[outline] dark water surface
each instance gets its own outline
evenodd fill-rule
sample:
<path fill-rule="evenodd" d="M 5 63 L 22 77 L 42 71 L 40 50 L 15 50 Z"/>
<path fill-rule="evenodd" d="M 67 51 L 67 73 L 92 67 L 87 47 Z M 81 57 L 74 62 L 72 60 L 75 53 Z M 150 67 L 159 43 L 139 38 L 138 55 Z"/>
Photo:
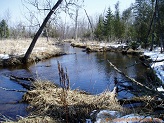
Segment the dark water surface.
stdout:
<path fill-rule="evenodd" d="M 64 68 L 66 67 L 67 69 L 71 84 L 70 83 L 71 89 L 78 89 L 86 91 L 92 94 L 98 94 L 104 91 L 104 90 L 108 90 L 112 91 L 114 87 L 114 78 L 116 77 L 117 79 L 123 86 L 119 86 L 122 91 L 118 93 L 118 98 L 129 98 L 135 95 L 132 91 L 124 90 L 124 86 L 131 87 L 132 83 L 128 81 L 128 80 L 118 73 L 109 65 L 108 60 L 110 61 L 129 76 L 139 81 L 148 81 L 147 74 L 147 70 L 140 62 L 137 57 L 129 55 L 123 55 L 120 53 L 114 53 L 110 52 L 106 53 L 91 53 L 87 54 L 86 52 L 82 52 L 82 49 L 78 48 L 73 48 L 67 44 L 65 44 L 63 50 L 72 54 L 62 56 L 54 58 L 41 62 L 32 65 L 25 69 L 21 68 L 22 69 L 0 69 L 0 87 L 11 89 L 24 90 L 22 86 L 11 80 L 7 77 L 5 75 L 12 72 L 14 74 L 22 76 L 27 76 L 25 75 L 37 77 L 39 79 L 51 80 L 53 82 L 60 84 L 59 79 L 57 61 L 61 63 Z M 27 104 L 19 104 L 14 102 L 21 100 L 23 93 L 17 92 L 5 91 L 0 88 L 0 114 L 11 117 L 15 119 L 16 115 L 27 116 L 26 108 Z M 134 91 L 136 88 L 134 86 Z"/>

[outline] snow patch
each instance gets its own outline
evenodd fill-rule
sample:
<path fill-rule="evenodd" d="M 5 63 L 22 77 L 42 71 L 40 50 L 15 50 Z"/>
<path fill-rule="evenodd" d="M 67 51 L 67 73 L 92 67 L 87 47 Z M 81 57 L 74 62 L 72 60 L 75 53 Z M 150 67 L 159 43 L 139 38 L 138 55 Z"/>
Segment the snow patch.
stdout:
<path fill-rule="evenodd" d="M 117 118 L 121 117 L 121 113 L 117 111 L 101 110 L 97 115 L 96 120 L 96 122 L 94 123 L 101 123 L 108 120 L 111 121 L 116 118 Z"/>
<path fill-rule="evenodd" d="M 158 91 L 163 92 L 164 92 L 164 90 L 162 86 L 161 86 L 157 88 Z"/>
<path fill-rule="evenodd" d="M 9 55 L 7 54 L 0 54 L 0 59 L 8 59 L 9 57 Z"/>
<path fill-rule="evenodd" d="M 136 123 L 143 122 L 141 123 L 150 122 L 159 122 L 163 123 L 164 121 L 158 118 L 154 118 L 150 116 L 144 116 L 136 114 L 131 114 L 123 116 L 121 116 L 121 113 L 117 111 L 101 110 L 103 111 L 100 111 L 97 115 L 96 122 L 94 123 Z M 85 122 L 88 123 L 92 123 L 90 122 Z"/>
<path fill-rule="evenodd" d="M 153 50 L 155 51 L 144 51 L 144 55 L 149 56 L 153 61 L 157 61 L 159 62 L 155 62 L 150 66 L 155 70 L 157 77 L 158 75 L 158 77 L 163 83 L 164 85 L 164 61 L 160 61 L 163 60 L 164 60 L 164 54 L 162 53 L 160 53 L 160 48 L 156 48 L 156 49 Z"/>
<path fill-rule="evenodd" d="M 127 45 L 123 43 L 121 44 L 108 43 L 100 43 L 100 47 L 115 47 L 113 48 L 123 47 L 127 46 Z"/>

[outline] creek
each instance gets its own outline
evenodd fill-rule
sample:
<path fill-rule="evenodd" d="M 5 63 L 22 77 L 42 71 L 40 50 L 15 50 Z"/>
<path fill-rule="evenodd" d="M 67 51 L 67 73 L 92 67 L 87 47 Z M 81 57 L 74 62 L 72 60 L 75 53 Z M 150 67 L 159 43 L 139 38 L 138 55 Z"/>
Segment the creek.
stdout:
<path fill-rule="evenodd" d="M 118 98 L 121 99 L 126 98 L 130 98 L 134 96 L 140 96 L 145 94 L 143 93 L 137 93 L 138 86 L 134 84 L 118 73 L 110 66 L 107 60 L 111 62 L 124 72 L 124 73 L 138 81 L 146 83 L 150 81 L 149 69 L 146 68 L 140 61 L 137 56 L 127 55 L 122 55 L 121 53 L 107 52 L 105 53 L 101 52 L 87 53 L 82 51 L 83 49 L 71 47 L 69 44 L 64 44 L 62 47 L 64 51 L 70 54 L 57 57 L 53 58 L 30 65 L 25 67 L 11 68 L 0 68 L 0 87 L 7 88 L 7 89 L 26 90 L 19 84 L 9 78 L 8 76 L 13 75 L 24 77 L 31 77 L 43 80 L 49 80 L 55 83 L 60 85 L 57 61 L 59 61 L 63 68 L 67 67 L 67 71 L 70 81 L 70 85 L 71 89 L 80 89 L 92 94 L 97 94 L 101 93 L 106 90 L 112 91 L 115 85 L 114 81 L 115 76 L 120 84 L 119 88 L 120 92 L 118 94 Z M 22 99 L 23 93 L 19 92 L 7 91 L 0 89 L 0 114 L 11 117 L 11 118 L 15 119 L 17 115 L 25 116 L 29 113 L 26 110 L 27 104 L 23 103 L 16 103 Z"/>

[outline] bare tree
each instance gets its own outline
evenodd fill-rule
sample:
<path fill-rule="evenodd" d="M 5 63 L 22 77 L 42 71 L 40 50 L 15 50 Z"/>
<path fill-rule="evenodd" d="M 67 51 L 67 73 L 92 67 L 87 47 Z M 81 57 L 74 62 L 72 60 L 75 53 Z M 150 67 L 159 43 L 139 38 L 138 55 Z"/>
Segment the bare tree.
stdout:
<path fill-rule="evenodd" d="M 78 13 L 79 9 L 77 7 L 76 9 L 75 22 L 75 40 L 77 40 L 77 36 L 78 30 L 77 31 L 78 27 Z"/>
<path fill-rule="evenodd" d="M 23 63 L 27 63 L 27 61 L 36 43 L 36 42 L 43 30 L 51 16 L 62 2 L 64 0 L 58 0 L 57 2 L 50 11 L 43 22 L 41 26 L 34 37 L 30 45 L 30 46 L 27 51 L 25 55 L 22 60 Z"/>
<path fill-rule="evenodd" d="M 92 23 L 90 18 L 85 8 L 84 10 L 86 15 L 91 28 L 91 39 L 93 39 L 93 35 L 94 31 Z"/>

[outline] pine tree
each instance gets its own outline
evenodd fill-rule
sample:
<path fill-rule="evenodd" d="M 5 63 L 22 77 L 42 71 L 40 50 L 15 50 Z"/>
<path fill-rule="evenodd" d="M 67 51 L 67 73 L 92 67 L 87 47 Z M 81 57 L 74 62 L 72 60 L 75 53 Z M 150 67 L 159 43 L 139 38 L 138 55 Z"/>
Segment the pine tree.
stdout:
<path fill-rule="evenodd" d="M 113 25 L 114 29 L 113 27 L 114 34 L 117 39 L 119 39 L 123 37 L 123 33 L 125 32 L 125 28 L 123 23 L 120 18 L 119 6 L 119 2 L 117 2 L 115 6 L 115 10 L 114 21 Z"/>
<path fill-rule="evenodd" d="M 100 14 L 99 19 L 97 25 L 97 26 L 94 32 L 95 36 L 99 41 L 103 40 L 104 36 L 103 35 L 104 26 L 103 21 L 103 16 L 101 15 Z"/>
<path fill-rule="evenodd" d="M 106 17 L 105 15 L 104 26 L 104 35 L 107 41 L 109 41 L 111 38 L 113 33 L 112 29 L 113 31 L 113 15 L 111 10 L 109 6 L 107 13 Z"/>
<path fill-rule="evenodd" d="M 5 20 L 3 19 L 0 23 L 0 38 L 8 38 L 9 36 L 9 31 L 8 26 Z"/>
<path fill-rule="evenodd" d="M 137 36 L 136 34 L 137 41 L 141 44 L 144 44 L 145 49 L 146 48 L 149 42 L 147 42 L 147 38 L 148 30 L 151 19 L 150 19 L 152 16 L 152 8 L 150 4 L 150 0 L 149 2 L 146 0 L 136 0 L 134 9 L 135 19 L 135 23 L 134 21 L 136 32 Z"/>
<path fill-rule="evenodd" d="M 132 8 L 132 4 L 129 8 L 125 9 L 122 13 L 122 20 L 124 24 L 125 28 L 125 32 L 124 37 L 126 40 L 127 41 L 133 39 L 133 38 L 135 34 L 135 30 L 133 24 Z"/>

